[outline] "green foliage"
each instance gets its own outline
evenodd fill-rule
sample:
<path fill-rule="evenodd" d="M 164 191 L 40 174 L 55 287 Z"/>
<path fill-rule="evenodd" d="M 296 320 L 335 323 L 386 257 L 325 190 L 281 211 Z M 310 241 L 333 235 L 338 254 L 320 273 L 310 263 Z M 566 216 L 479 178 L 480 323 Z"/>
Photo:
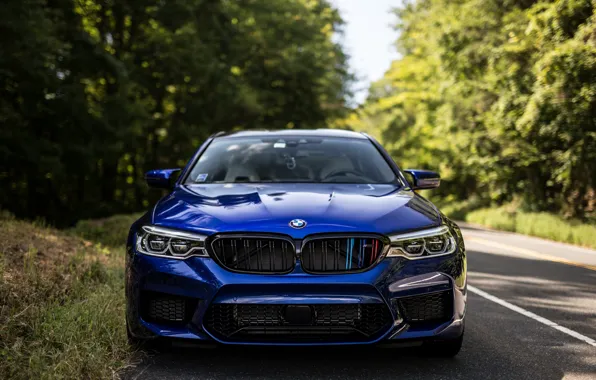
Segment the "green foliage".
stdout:
<path fill-rule="evenodd" d="M 469 213 L 464 217 L 467 222 L 475 223 L 501 230 L 510 231 L 543 238 L 592 248 L 596 248 L 596 226 L 582 223 L 576 220 L 566 220 L 556 215 L 543 212 L 537 213 L 528 213 L 519 211 L 512 205 L 508 205 L 498 208 L 490 208 L 480 209 Z"/>
<path fill-rule="evenodd" d="M 0 3 L 0 158 L 0 206 L 19 216 L 33 219 L 41 216 L 50 222 L 65 225 L 82 218 L 91 218 L 145 209 L 160 194 L 148 194 L 142 179 L 144 170 L 182 166 L 202 141 L 217 130 L 322 127 L 344 113 L 351 77 L 347 70 L 346 56 L 332 37 L 334 32 L 341 30 L 342 20 L 326 0 L 175 0 L 169 1 L 147 0 L 5 0 Z"/>
<path fill-rule="evenodd" d="M 453 201 L 451 197 L 440 198 L 434 202 L 440 209 L 445 215 L 454 220 L 465 220 L 467 214 L 471 212 L 481 208 L 487 204 L 483 203 L 482 199 L 475 196 L 463 201 Z M 434 198 L 430 200 L 434 200 Z"/>
<path fill-rule="evenodd" d="M 485 204 L 502 204 L 520 198 L 524 210 L 557 212 L 572 218 L 588 219 L 596 214 L 596 33 L 596 2 L 585 0 L 535 0 L 513 1 L 489 0 L 422 0 L 407 2 L 396 11 L 400 36 L 396 43 L 403 57 L 394 62 L 383 78 L 372 86 L 369 99 L 358 111 L 355 127 L 369 131 L 379 137 L 403 166 L 433 169 L 442 173 L 443 182 L 435 197 L 451 197 L 448 202 L 461 202 L 477 196 Z"/>

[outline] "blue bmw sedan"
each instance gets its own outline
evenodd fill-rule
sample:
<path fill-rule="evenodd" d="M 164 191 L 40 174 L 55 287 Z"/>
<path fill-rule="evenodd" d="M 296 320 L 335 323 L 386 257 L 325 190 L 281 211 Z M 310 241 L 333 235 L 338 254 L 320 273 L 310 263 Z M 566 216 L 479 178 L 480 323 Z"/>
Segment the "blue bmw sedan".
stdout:
<path fill-rule="evenodd" d="M 136 343 L 159 338 L 173 338 L 232 345 L 363 345 L 368 344 L 419 345 L 429 352 L 440 356 L 455 356 L 460 350 L 463 340 L 466 305 L 466 258 L 464 242 L 458 227 L 415 190 L 439 187 L 440 178 L 437 173 L 421 170 L 401 170 L 378 142 L 366 134 L 335 130 L 288 130 L 284 131 L 253 131 L 214 135 L 202 145 L 184 169 L 153 170 L 145 175 L 149 186 L 166 189 L 168 193 L 147 213 L 132 225 L 127 242 L 126 285 L 127 308 L 126 317 L 129 339 Z"/>

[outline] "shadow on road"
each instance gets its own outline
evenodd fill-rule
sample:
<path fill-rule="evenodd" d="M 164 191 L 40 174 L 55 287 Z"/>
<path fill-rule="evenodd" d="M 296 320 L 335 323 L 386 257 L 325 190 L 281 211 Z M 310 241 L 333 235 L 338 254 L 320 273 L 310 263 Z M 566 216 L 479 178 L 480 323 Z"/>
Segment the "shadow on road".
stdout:
<path fill-rule="evenodd" d="M 471 284 L 493 295 L 552 320 L 557 323 L 591 337 L 596 337 L 596 272 L 583 268 L 548 261 L 498 255 L 476 251 L 468 251 L 469 280 Z"/>
<path fill-rule="evenodd" d="M 521 378 L 560 379 L 564 377 L 562 371 L 552 370 L 535 378 L 535 368 L 517 365 L 516 358 L 509 358 L 498 353 L 474 352 L 474 347 L 481 343 L 476 339 L 472 339 L 458 357 L 453 359 L 431 358 L 420 354 L 416 349 L 363 347 L 343 348 L 334 347 L 318 348 L 217 347 L 212 349 L 187 348 L 175 348 L 156 354 L 127 377 L 134 379 L 320 379 L 474 379 L 512 379 Z"/>

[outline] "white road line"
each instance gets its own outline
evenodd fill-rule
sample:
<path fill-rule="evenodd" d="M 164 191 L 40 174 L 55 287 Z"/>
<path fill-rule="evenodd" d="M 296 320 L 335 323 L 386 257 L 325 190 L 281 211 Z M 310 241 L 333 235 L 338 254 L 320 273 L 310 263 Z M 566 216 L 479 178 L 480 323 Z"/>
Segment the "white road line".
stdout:
<path fill-rule="evenodd" d="M 470 241 L 478 243 L 487 246 L 509 251 L 528 256 L 538 258 L 543 260 L 565 264 L 584 268 L 596 271 L 596 266 L 572 261 L 564 258 L 541 253 L 536 251 L 531 250 L 510 245 L 496 242 L 493 241 L 475 237 L 470 237 L 465 239 L 466 241 Z"/>
<path fill-rule="evenodd" d="M 586 343 L 596 348 L 596 340 L 581 334 L 565 327 L 561 326 L 554 322 L 510 303 L 468 284 L 467 289 L 471 292 L 500 305 L 546 325 Z"/>

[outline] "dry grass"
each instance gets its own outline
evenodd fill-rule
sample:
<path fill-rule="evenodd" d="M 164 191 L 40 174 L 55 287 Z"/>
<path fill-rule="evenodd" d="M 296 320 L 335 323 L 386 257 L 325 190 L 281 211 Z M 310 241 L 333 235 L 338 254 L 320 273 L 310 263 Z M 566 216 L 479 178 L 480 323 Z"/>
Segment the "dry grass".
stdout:
<path fill-rule="evenodd" d="M 65 378 L 112 378 L 125 365 L 131 353 L 127 345 L 124 321 L 124 297 L 123 286 L 124 248 L 106 248 L 101 244 L 50 228 L 16 220 L 5 214 L 0 214 L 0 371 L 1 377 L 20 379 Z"/>

